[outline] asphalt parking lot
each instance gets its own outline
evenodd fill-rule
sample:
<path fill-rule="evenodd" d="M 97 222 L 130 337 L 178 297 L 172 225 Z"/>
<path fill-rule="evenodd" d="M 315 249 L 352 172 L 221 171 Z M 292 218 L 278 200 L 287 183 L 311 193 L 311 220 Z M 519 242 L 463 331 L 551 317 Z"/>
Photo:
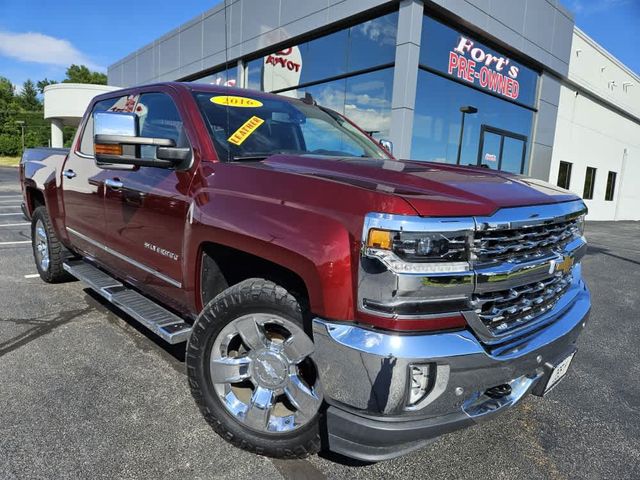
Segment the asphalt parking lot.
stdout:
<path fill-rule="evenodd" d="M 280 478 L 481 479 L 545 478 L 636 479 L 640 477 L 640 222 L 599 222 L 586 225 L 590 248 L 584 264 L 593 299 L 592 319 L 582 339 L 569 376 L 545 399 L 532 397 L 494 421 L 448 435 L 425 448 L 401 458 L 372 465 L 352 465 L 321 456 L 298 461 L 278 461 L 246 453 L 227 444 L 208 427 L 190 397 L 181 348 L 169 348 L 135 325 L 134 321 L 100 301 L 77 282 L 47 286 L 35 274 L 29 239 L 29 226 L 19 212 L 19 189 L 16 169 L 0 168 L 0 451 L 0 478 L 93 478 Z"/>

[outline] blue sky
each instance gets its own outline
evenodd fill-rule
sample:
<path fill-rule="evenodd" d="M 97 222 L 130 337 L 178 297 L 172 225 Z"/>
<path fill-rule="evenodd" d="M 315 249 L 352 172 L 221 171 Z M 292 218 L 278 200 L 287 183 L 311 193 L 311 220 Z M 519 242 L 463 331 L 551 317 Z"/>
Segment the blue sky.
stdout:
<path fill-rule="evenodd" d="M 72 63 L 81 63 L 105 72 L 107 66 L 172 29 L 219 3 L 215 0 L 181 0 L 177 1 L 145 0 L 0 0 L 0 76 L 8 77 L 13 83 L 19 85 L 28 78 L 38 80 L 46 77 L 59 80 L 63 78 L 66 67 Z M 640 72 L 640 0 L 562 0 L 565 6 L 575 13 L 576 24 L 609 51 L 636 72 Z"/>

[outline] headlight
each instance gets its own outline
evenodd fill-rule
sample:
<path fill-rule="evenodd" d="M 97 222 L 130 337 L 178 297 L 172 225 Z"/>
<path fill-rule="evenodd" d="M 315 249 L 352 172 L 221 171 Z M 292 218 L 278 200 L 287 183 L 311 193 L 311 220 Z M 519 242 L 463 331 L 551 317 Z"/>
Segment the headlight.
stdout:
<path fill-rule="evenodd" d="M 364 254 L 368 257 L 378 259 L 391 270 L 398 273 L 445 273 L 467 271 L 469 267 L 469 236 L 464 232 L 412 232 L 384 230 L 373 228 L 369 230 Z"/>

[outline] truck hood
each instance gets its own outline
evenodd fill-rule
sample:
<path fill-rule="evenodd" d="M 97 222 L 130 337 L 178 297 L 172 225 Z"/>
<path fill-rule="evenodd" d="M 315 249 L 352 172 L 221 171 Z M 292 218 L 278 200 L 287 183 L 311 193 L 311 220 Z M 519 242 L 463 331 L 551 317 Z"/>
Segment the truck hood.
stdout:
<path fill-rule="evenodd" d="M 578 196 L 542 181 L 522 176 L 482 168 L 453 166 L 444 164 L 403 160 L 379 160 L 347 157 L 343 158 L 305 155 L 301 156 L 273 155 L 259 164 L 263 168 L 324 179 L 378 192 L 401 196 L 414 208 L 419 215 L 434 216 L 490 215 L 500 208 L 553 203 L 576 200 Z"/>

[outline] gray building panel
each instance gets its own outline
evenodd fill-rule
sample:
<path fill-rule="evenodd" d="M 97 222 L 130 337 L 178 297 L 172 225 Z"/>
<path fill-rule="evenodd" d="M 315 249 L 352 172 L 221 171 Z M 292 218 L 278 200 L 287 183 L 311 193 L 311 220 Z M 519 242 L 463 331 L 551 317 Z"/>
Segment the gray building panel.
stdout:
<path fill-rule="evenodd" d="M 204 18 L 202 22 L 203 26 L 203 59 L 225 50 L 225 17 L 224 10 L 219 10 L 213 14 Z"/>
<path fill-rule="evenodd" d="M 252 11 L 251 14 L 245 13 L 242 17 L 242 40 L 246 42 L 254 38 L 273 31 L 277 29 L 281 23 L 281 11 L 280 0 L 264 0 L 256 7 L 256 11 Z M 247 4 L 242 7 L 248 9 Z"/>
<path fill-rule="evenodd" d="M 398 33 L 396 37 L 396 49 L 392 104 L 390 139 L 394 144 L 394 154 L 401 158 L 409 158 L 411 151 L 412 131 L 417 85 L 417 79 L 421 41 L 423 8 L 420 0 L 403 0 L 400 4 L 398 22 Z"/>
<path fill-rule="evenodd" d="M 181 65 L 180 58 L 180 38 L 179 32 L 168 38 L 161 40 L 158 46 L 159 50 L 159 56 L 160 60 L 159 67 L 159 74 L 162 75 L 179 69 Z"/>
<path fill-rule="evenodd" d="M 571 53 L 571 47 L 572 43 L 574 22 L 572 18 L 567 16 L 561 11 L 555 15 L 555 22 L 552 41 L 552 52 L 555 58 L 565 62 L 569 61 Z M 566 74 L 568 70 L 559 73 Z"/>
<path fill-rule="evenodd" d="M 279 28 L 280 39 L 283 40 L 293 39 L 300 36 L 323 27 L 330 23 L 327 9 L 323 9 L 302 17 Z M 274 41 L 277 37 L 277 35 L 273 35 Z"/>
<path fill-rule="evenodd" d="M 553 53 L 552 48 L 552 40 L 556 14 L 560 15 L 555 8 L 545 1 L 537 0 L 528 0 L 527 3 L 526 15 L 524 17 L 524 36 L 531 42 L 548 52 Z M 512 2 L 503 2 L 507 4 Z"/>
<path fill-rule="evenodd" d="M 540 90 L 539 97 L 540 101 L 543 101 L 551 104 L 555 106 L 559 106 L 560 89 L 561 85 L 559 80 L 557 78 L 547 74 L 543 74 L 540 79 Z"/>
<path fill-rule="evenodd" d="M 536 118 L 535 135 L 535 142 L 551 147 L 553 146 L 558 107 L 549 103 L 542 101 L 540 101 Z M 548 179 L 548 176 L 543 177 Z"/>
<path fill-rule="evenodd" d="M 286 25 L 317 12 L 322 11 L 326 11 L 329 7 L 329 0 L 312 0 L 300 2 L 299 0 L 280 0 L 280 25 Z"/>
<path fill-rule="evenodd" d="M 122 64 L 122 77 L 128 79 L 132 79 L 132 82 L 137 83 L 137 56 L 136 56 L 126 61 Z"/>
<path fill-rule="evenodd" d="M 180 38 L 180 60 L 182 66 L 192 64 L 197 61 L 199 62 L 203 56 L 203 43 L 202 39 L 203 31 L 203 23 L 199 21 L 193 25 L 181 30 L 179 34 Z"/>
<path fill-rule="evenodd" d="M 506 1 L 502 0 L 492 0 L 489 2 L 490 10 L 485 10 L 488 14 L 509 28 L 516 32 L 521 36 L 524 35 L 525 15 L 527 8 L 527 0 L 510 0 Z M 535 0 L 538 2 L 545 1 L 543 0 Z"/>
<path fill-rule="evenodd" d="M 146 83 L 151 81 L 155 77 L 154 60 L 154 52 L 153 47 L 149 47 L 138 54 L 137 59 L 137 78 L 140 83 Z"/>
<path fill-rule="evenodd" d="M 534 142 L 532 145 L 530 167 L 528 175 L 538 179 L 547 180 L 551 165 L 552 157 L 552 147 Z"/>

